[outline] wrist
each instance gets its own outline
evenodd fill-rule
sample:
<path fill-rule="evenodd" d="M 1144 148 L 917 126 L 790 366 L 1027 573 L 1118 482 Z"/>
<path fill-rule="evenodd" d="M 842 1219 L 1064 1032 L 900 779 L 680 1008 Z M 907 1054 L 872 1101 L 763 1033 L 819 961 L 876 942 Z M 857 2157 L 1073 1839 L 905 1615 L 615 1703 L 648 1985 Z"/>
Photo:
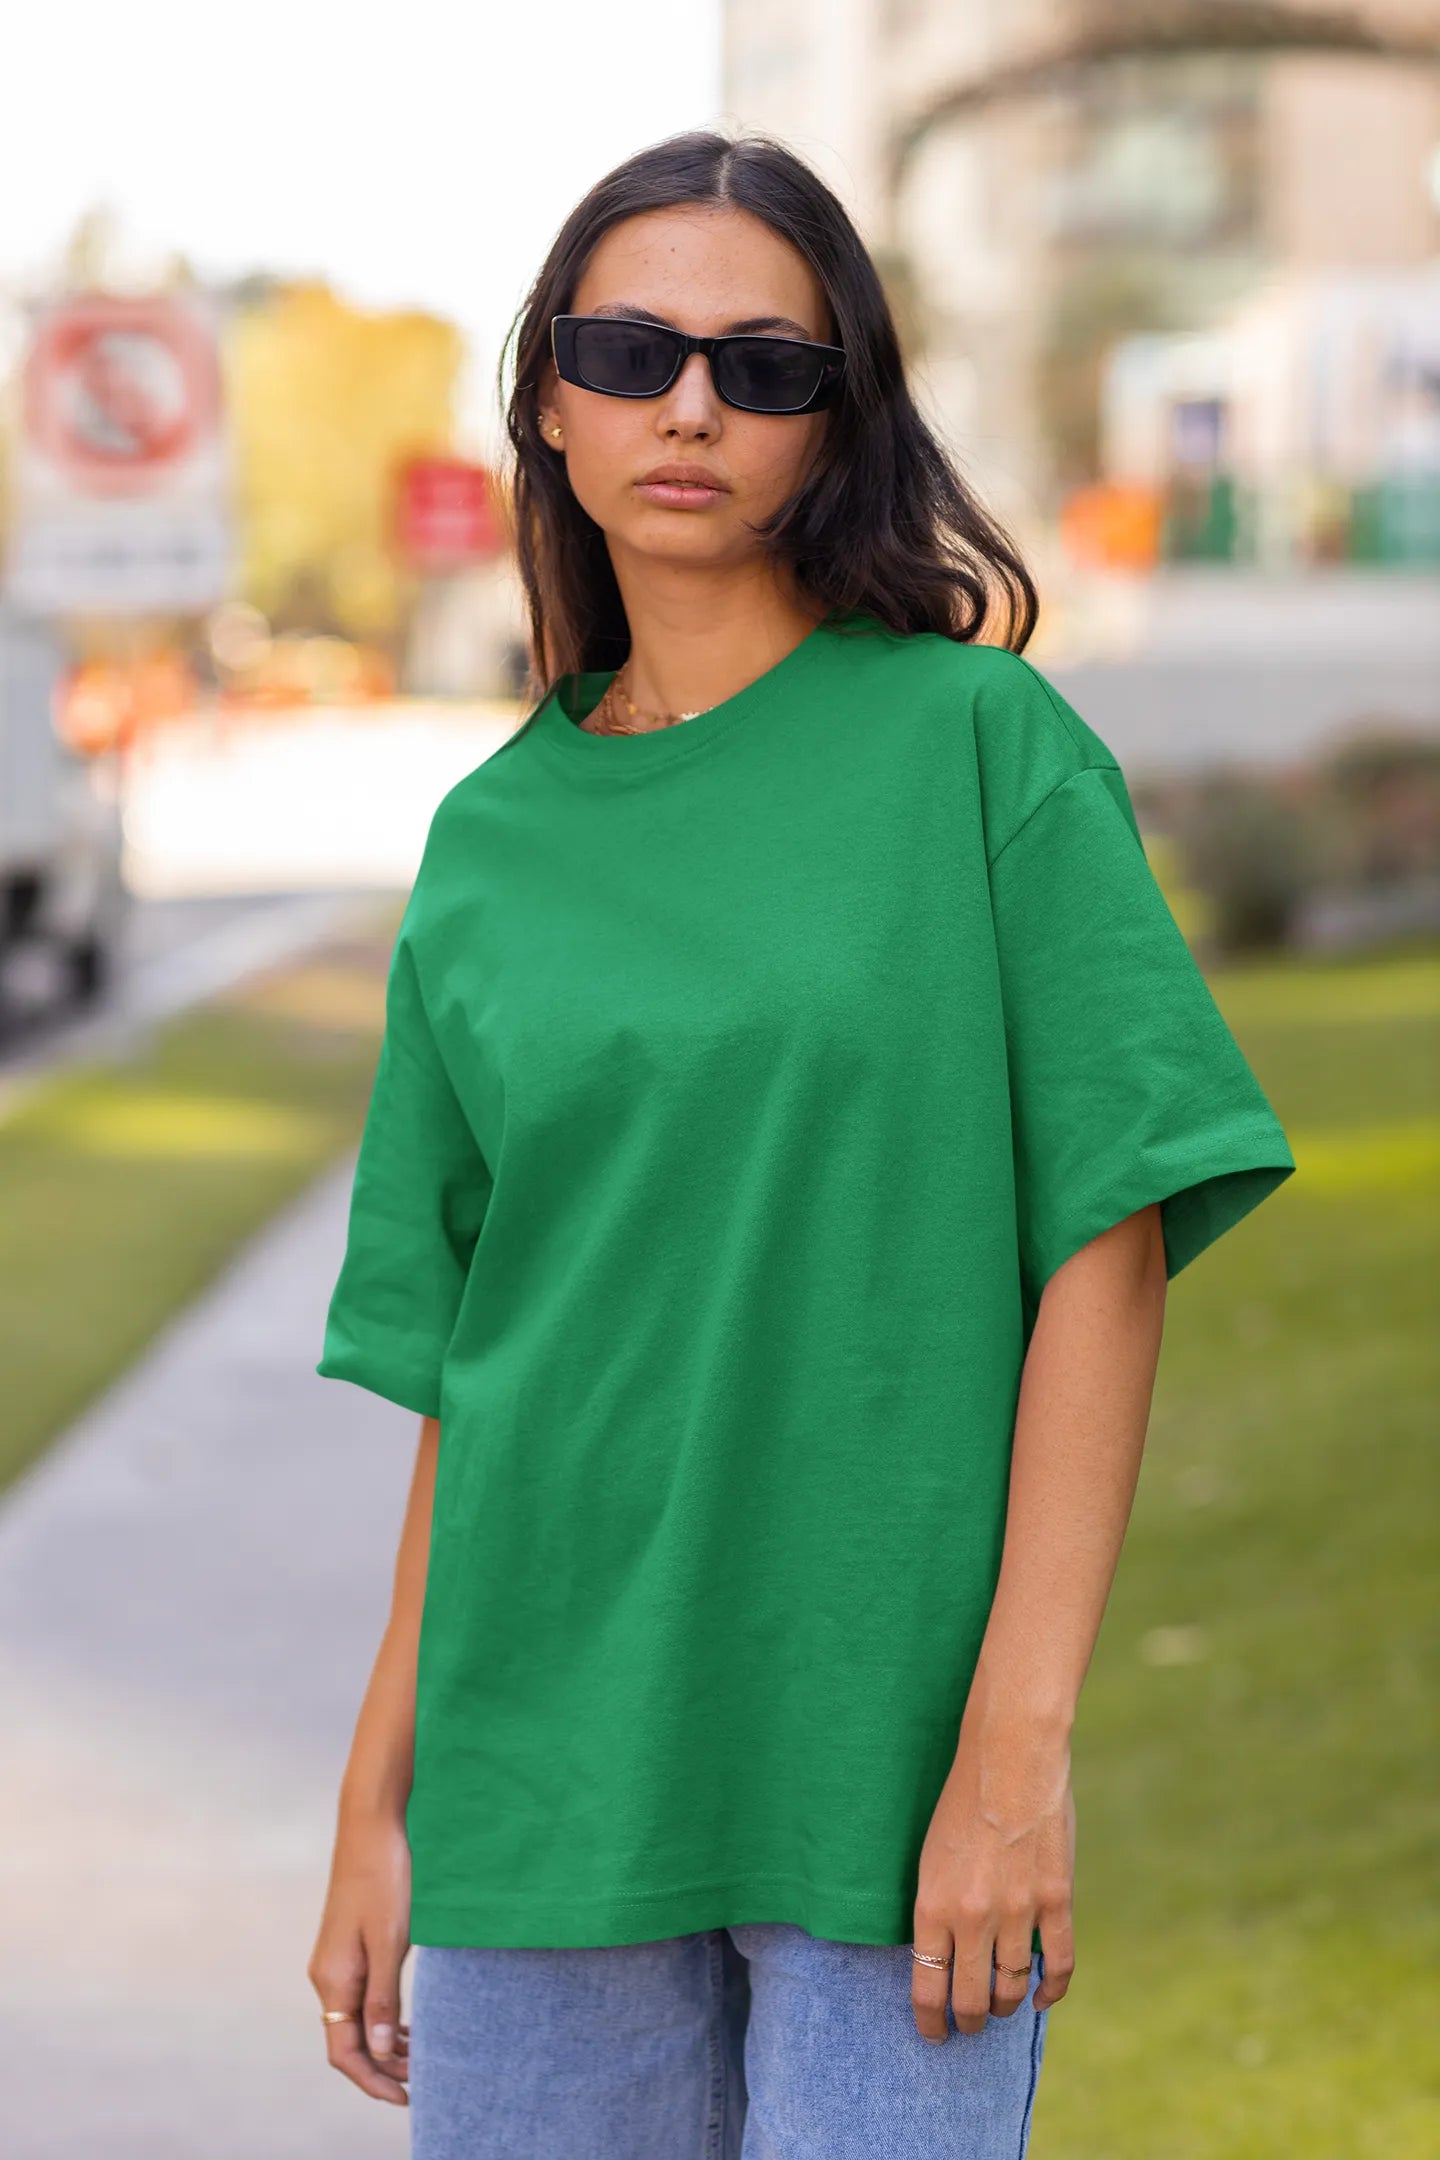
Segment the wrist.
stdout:
<path fill-rule="evenodd" d="M 360 1829 L 376 1827 L 387 1828 L 404 1824 L 408 1802 L 408 1783 L 395 1774 L 380 1779 L 348 1776 L 342 1781 L 339 1797 L 338 1813 L 341 1824 L 347 1828 Z"/>
<path fill-rule="evenodd" d="M 1013 1740 L 1035 1745 L 1069 1746 L 1077 1710 L 1073 1696 L 1039 1687 L 1029 1690 L 1009 1685 L 1001 1689 L 994 1688 L 978 1672 L 968 1697 L 961 1728 L 962 1737 L 968 1735 L 983 1744 Z"/>

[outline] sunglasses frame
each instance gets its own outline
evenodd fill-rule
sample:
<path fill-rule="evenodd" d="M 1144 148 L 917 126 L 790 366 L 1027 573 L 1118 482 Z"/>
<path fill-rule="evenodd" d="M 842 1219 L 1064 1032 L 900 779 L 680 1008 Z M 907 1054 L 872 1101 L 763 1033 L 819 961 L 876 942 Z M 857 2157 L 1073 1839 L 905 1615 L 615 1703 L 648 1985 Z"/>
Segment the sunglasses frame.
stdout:
<path fill-rule="evenodd" d="M 842 347 L 789 337 L 781 338 L 758 333 L 738 333 L 707 337 L 693 336 L 670 326 L 637 318 L 558 313 L 550 319 L 550 342 L 555 365 L 562 380 L 602 395 L 631 399 L 657 397 L 670 390 L 692 352 L 705 354 L 717 396 L 734 409 L 776 417 L 799 416 L 823 408 L 833 400 L 844 372 L 846 355 Z M 726 394 L 713 372 L 716 350 L 734 344 L 762 341 L 799 347 L 804 351 L 822 356 L 820 378 L 812 395 L 803 404 L 781 407 L 747 404 Z M 585 380 L 580 372 L 576 349 L 577 327 L 592 322 L 604 324 L 630 324 L 674 341 L 675 365 L 666 380 L 654 390 L 627 391 L 602 388 Z"/>

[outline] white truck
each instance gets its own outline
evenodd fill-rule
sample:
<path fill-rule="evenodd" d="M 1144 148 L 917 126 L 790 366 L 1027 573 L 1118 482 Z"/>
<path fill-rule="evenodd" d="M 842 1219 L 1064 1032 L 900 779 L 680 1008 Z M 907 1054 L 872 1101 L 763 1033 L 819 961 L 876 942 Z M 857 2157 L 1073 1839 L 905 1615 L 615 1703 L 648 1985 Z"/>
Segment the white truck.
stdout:
<path fill-rule="evenodd" d="M 5 1003 L 5 973 L 19 947 L 37 944 L 47 948 L 57 962 L 63 1000 L 81 1005 L 96 997 L 109 980 L 129 899 L 123 877 L 122 752 L 115 748 L 83 754 L 66 744 L 55 722 L 55 694 L 65 669 L 65 653 L 46 624 L 16 614 L 0 598 L 0 1011 Z"/>

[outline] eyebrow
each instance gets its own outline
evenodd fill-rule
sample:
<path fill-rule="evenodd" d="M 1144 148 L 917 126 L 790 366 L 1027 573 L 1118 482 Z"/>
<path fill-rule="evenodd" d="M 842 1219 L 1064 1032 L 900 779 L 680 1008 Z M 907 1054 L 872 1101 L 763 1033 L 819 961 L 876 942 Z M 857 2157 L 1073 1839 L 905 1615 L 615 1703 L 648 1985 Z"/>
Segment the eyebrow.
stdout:
<path fill-rule="evenodd" d="M 791 318 L 777 315 L 759 315 L 731 321 L 720 335 L 741 335 L 773 333 L 794 337 L 806 342 L 816 342 L 811 331 Z M 673 329 L 682 327 L 665 316 L 638 305 L 618 301 L 599 305 L 587 312 L 600 316 L 633 318 Z"/>

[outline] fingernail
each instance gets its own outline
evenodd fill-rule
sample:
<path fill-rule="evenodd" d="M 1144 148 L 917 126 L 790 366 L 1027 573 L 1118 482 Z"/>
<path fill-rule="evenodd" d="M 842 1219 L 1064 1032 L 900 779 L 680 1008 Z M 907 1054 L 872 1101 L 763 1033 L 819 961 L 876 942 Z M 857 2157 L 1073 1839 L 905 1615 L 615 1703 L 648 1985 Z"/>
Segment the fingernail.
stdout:
<path fill-rule="evenodd" d="M 370 2030 L 370 2047 L 373 2055 L 387 2055 L 392 2051 L 394 2034 L 391 2026 L 382 2024 L 373 2026 Z"/>

